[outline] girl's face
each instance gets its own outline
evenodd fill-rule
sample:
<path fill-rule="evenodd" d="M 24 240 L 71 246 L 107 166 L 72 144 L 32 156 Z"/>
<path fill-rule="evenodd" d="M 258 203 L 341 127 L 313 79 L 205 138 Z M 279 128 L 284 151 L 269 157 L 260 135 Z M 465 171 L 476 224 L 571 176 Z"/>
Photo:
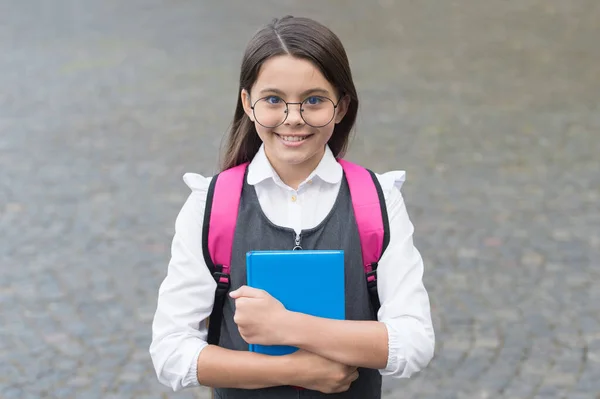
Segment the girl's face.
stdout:
<path fill-rule="evenodd" d="M 259 136 L 264 144 L 267 157 L 277 172 L 287 174 L 292 168 L 297 172 L 301 171 L 306 176 L 315 169 L 324 154 L 325 146 L 333 133 L 335 125 L 342 120 L 347 110 L 349 98 L 345 96 L 340 102 L 338 93 L 322 74 L 310 61 L 288 55 L 271 57 L 262 66 L 256 81 L 250 92 L 242 89 L 241 96 L 246 114 L 254 123 Z M 288 104 L 286 113 L 286 102 L 303 104 Z"/>

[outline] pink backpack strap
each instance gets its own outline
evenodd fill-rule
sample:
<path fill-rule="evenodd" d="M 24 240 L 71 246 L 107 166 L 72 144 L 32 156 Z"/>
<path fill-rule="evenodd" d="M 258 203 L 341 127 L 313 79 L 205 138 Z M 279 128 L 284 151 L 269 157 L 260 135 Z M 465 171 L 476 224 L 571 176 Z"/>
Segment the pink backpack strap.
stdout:
<path fill-rule="evenodd" d="M 242 189 L 248 163 L 245 163 L 224 171 L 213 177 L 208 190 L 204 217 L 203 232 L 203 254 L 206 263 L 217 284 L 217 288 L 215 292 L 215 300 L 209 323 L 208 344 L 218 345 L 221 327 L 223 306 L 230 287 L 230 271 L 233 243 Z"/>
<path fill-rule="evenodd" d="M 377 292 L 377 269 L 378 263 L 389 242 L 389 224 L 384 195 L 376 175 L 371 171 L 348 161 L 341 159 L 337 161 L 342 165 L 349 187 L 353 208 L 361 243 L 362 261 L 366 276 L 367 284 L 373 305 L 376 311 L 380 308 L 380 304 Z"/>

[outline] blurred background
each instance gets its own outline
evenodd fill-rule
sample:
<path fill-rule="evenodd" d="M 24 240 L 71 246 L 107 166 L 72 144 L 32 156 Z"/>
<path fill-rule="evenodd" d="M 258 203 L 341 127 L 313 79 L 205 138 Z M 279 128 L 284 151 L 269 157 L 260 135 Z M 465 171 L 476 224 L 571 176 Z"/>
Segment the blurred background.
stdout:
<path fill-rule="evenodd" d="M 356 136 L 347 158 L 380 172 L 399 168 L 408 172 L 403 191 L 415 229 L 415 241 L 425 260 L 425 283 L 431 298 L 437 341 L 436 355 L 429 368 L 409 380 L 385 380 L 385 398 L 599 398 L 600 387 L 600 11 L 598 0 L 297 1 L 81 0 L 0 0 L 0 398 L 206 398 L 204 389 L 174 393 L 157 382 L 148 352 L 158 287 L 166 273 L 175 218 L 190 191 L 180 178 L 186 171 L 210 175 L 216 171 L 219 147 L 233 115 L 240 58 L 250 36 L 273 17 L 287 14 L 314 17 L 337 33 L 346 47 L 361 100 Z"/>

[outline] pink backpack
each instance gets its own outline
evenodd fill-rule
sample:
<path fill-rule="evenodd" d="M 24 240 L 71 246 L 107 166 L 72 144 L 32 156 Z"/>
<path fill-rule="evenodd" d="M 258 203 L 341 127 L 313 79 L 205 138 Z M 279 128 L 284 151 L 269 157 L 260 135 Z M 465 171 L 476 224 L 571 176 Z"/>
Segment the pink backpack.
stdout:
<path fill-rule="evenodd" d="M 203 227 L 203 252 L 206 263 L 217 284 L 214 304 L 208 328 L 208 344 L 218 345 L 222 320 L 223 305 L 230 287 L 230 269 L 233 243 L 239 205 L 245 173 L 248 162 L 219 173 L 213 178 L 208 190 Z M 380 306 L 377 290 L 377 270 L 378 262 L 389 242 L 389 227 L 386 207 L 382 190 L 374 173 L 360 166 L 344 160 L 338 160 L 344 171 L 349 188 L 361 243 L 362 257 L 371 302 L 376 313 Z"/>

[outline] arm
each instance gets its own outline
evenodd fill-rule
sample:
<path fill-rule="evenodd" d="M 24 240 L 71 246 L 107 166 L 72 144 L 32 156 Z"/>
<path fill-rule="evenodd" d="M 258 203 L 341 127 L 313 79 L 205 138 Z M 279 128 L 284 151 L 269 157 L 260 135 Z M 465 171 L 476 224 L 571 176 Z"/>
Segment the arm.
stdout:
<path fill-rule="evenodd" d="M 405 203 L 399 187 L 396 182 L 392 187 L 386 201 L 390 223 L 390 244 L 380 260 L 378 270 L 378 291 L 381 303 L 381 307 L 378 313 L 378 319 L 385 324 L 388 330 L 389 350 L 387 366 L 379 371 L 383 375 L 399 378 L 407 378 L 425 368 L 434 356 L 435 344 L 435 337 L 431 315 L 431 308 L 428 294 L 423 282 L 424 268 L 423 260 L 420 253 L 414 245 L 413 240 L 414 227 L 409 217 Z"/>
<path fill-rule="evenodd" d="M 201 242 L 202 224 L 208 179 L 204 179 L 200 176 L 192 176 L 192 181 L 186 181 L 193 191 L 183 206 L 177 218 L 167 274 L 159 289 L 157 307 L 152 326 L 152 341 L 150 347 L 150 353 L 158 379 L 163 384 L 177 391 L 188 387 L 197 386 L 201 383 L 210 386 L 227 386 L 245 388 L 253 388 L 289 384 L 288 377 L 293 376 L 290 359 L 274 359 L 250 353 L 231 351 L 207 345 L 207 329 L 205 321 L 212 311 L 216 284 L 204 261 Z"/>
<path fill-rule="evenodd" d="M 332 393 L 343 392 L 349 389 L 350 384 L 358 378 L 358 373 L 356 367 L 348 366 L 330 360 L 307 351 L 299 350 L 292 354 L 283 356 L 270 356 L 247 352 L 237 352 L 210 345 L 203 350 L 198 360 L 198 380 L 204 385 L 215 387 L 225 387 L 247 389 L 255 389 L 285 385 L 297 386 L 326 393 Z"/>
<path fill-rule="evenodd" d="M 351 321 L 326 319 L 287 310 L 279 301 L 263 290 L 246 286 L 242 286 L 229 294 L 236 302 L 236 310 L 234 320 L 243 339 L 251 344 L 294 346 L 335 362 L 355 367 L 384 368 L 388 359 L 387 330 L 383 323 L 376 321 Z"/>
<path fill-rule="evenodd" d="M 293 385 L 293 381 L 299 370 L 295 370 L 294 362 L 287 356 L 269 356 L 250 352 L 229 350 L 209 344 L 198 356 L 197 377 L 200 384 L 216 388 L 230 388 L 255 389 L 285 385 Z"/>
<path fill-rule="evenodd" d="M 293 345 L 346 364 L 379 369 L 382 374 L 397 377 L 408 377 L 425 367 L 433 357 L 435 340 L 430 313 L 429 298 L 422 281 L 423 273 L 423 262 L 420 254 L 414 246 L 412 237 L 414 229 L 407 212 L 405 204 L 399 189 L 393 186 L 386 201 L 390 226 L 390 244 L 379 262 L 378 273 L 378 291 L 381 303 L 377 321 L 343 321 L 322 319 L 300 314 L 290 314 L 286 319 L 284 336 L 288 345 Z"/>
<path fill-rule="evenodd" d="M 382 369 L 386 367 L 388 356 L 388 334 L 385 324 L 377 321 L 354 321 L 325 319 L 298 313 L 290 313 L 287 323 L 286 345 L 292 345 L 344 364 L 367 368 Z"/>

